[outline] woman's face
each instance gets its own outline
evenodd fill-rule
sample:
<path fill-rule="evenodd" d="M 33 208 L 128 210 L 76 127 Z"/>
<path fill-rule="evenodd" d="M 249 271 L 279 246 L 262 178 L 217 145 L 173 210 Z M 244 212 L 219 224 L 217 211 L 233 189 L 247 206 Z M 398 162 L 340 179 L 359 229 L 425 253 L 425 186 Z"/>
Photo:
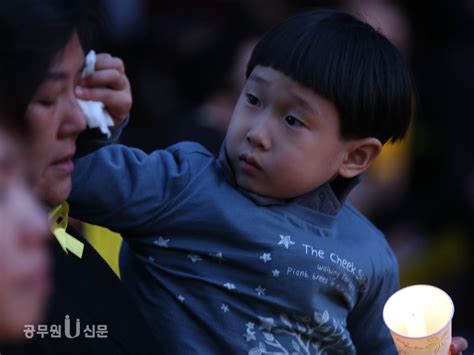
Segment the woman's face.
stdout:
<path fill-rule="evenodd" d="M 34 323 L 39 321 L 47 299 L 50 287 L 49 258 L 47 250 L 47 243 L 50 237 L 46 213 L 41 209 L 26 182 L 24 166 L 19 143 L 11 133 L 0 129 L 0 340 L 20 339 L 23 335 L 24 325 Z"/>
<path fill-rule="evenodd" d="M 71 189 L 71 175 L 74 169 L 72 158 L 76 150 L 76 140 L 78 136 L 86 127 L 85 119 L 76 99 L 74 91 L 75 86 L 79 82 L 84 61 L 84 53 L 80 43 L 78 35 L 74 32 L 64 49 L 54 60 L 46 78 L 37 91 L 28 107 L 27 117 L 32 137 L 29 155 L 31 159 L 31 167 L 34 177 L 34 190 L 42 202 L 51 207 L 57 205 L 66 199 Z"/>

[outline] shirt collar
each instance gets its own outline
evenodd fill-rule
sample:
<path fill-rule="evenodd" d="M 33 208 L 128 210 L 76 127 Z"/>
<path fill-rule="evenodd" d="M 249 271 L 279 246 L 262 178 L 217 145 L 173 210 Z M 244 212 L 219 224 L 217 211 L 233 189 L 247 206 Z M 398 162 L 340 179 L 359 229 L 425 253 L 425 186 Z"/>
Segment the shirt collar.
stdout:
<path fill-rule="evenodd" d="M 235 176 L 228 157 L 224 141 L 221 147 L 219 155 L 217 159 L 218 164 L 222 167 L 226 179 L 243 194 L 260 206 L 268 206 L 290 204 L 296 204 L 319 212 L 328 215 L 334 216 L 340 211 L 350 192 L 360 181 L 360 175 L 351 179 L 347 179 L 340 177 L 329 183 L 324 184 L 310 192 L 292 199 L 281 199 L 260 195 L 244 189 L 238 186 L 235 181 Z"/>

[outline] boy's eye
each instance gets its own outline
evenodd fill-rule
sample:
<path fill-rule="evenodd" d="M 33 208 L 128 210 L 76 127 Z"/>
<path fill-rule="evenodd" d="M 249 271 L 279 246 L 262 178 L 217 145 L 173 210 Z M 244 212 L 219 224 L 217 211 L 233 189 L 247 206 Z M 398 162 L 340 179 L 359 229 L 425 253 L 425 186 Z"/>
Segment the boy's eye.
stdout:
<path fill-rule="evenodd" d="M 260 106 L 260 100 L 255 96 L 251 94 L 246 94 L 247 100 L 250 105 L 255 106 Z"/>
<path fill-rule="evenodd" d="M 289 115 L 287 117 L 286 115 L 285 121 L 286 121 L 288 125 L 296 127 L 303 126 L 304 126 L 304 123 L 297 118 L 293 116 Z"/>

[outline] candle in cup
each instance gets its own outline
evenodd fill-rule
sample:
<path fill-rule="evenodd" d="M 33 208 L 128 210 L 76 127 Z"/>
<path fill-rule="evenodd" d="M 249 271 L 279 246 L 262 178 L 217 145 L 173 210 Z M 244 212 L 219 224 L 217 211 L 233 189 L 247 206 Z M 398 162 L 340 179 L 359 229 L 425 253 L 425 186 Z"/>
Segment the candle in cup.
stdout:
<path fill-rule="evenodd" d="M 384 307 L 383 316 L 385 323 L 390 330 L 396 347 L 398 352 L 408 355 L 431 355 L 435 354 L 444 355 L 449 353 L 449 346 L 451 342 L 451 322 L 454 311 L 454 306 L 452 301 L 448 294 L 439 288 L 429 285 L 413 285 L 402 289 L 393 294 L 387 301 Z"/>
<path fill-rule="evenodd" d="M 406 335 L 410 337 L 419 337 L 427 335 L 427 330 L 426 323 L 424 318 L 421 314 L 416 311 L 409 311 L 405 321 L 406 331 Z"/>

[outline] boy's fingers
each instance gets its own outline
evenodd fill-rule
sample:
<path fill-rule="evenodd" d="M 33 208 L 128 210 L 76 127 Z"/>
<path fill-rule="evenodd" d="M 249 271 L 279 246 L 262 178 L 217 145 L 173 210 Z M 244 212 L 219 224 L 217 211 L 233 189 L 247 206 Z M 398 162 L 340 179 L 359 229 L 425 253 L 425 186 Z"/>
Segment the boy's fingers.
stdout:
<path fill-rule="evenodd" d="M 123 62 L 120 58 L 116 57 L 112 57 L 110 54 L 104 53 L 100 53 L 102 54 L 97 55 L 96 59 L 95 70 L 98 71 L 105 69 L 115 69 L 119 71 L 120 73 L 124 74 L 125 72 L 125 67 Z"/>
<path fill-rule="evenodd" d="M 86 100 L 101 101 L 108 105 L 113 104 L 122 100 L 124 95 L 117 92 L 114 92 L 107 88 L 89 88 L 78 86 L 74 89 L 79 99 Z"/>
<path fill-rule="evenodd" d="M 107 88 L 85 88 L 79 86 L 75 88 L 75 92 L 78 98 L 83 100 L 87 100 L 100 101 L 104 103 L 107 108 L 114 108 L 114 112 L 109 112 L 113 115 L 119 115 L 119 116 L 123 113 L 128 113 L 132 105 L 131 96 L 126 92 L 121 92 L 113 91 Z"/>
<path fill-rule="evenodd" d="M 97 71 L 87 77 L 82 79 L 81 84 L 86 87 L 92 88 L 93 87 L 107 87 L 116 90 L 121 90 L 125 88 L 129 84 L 126 76 L 122 73 L 115 69 L 106 69 Z"/>

